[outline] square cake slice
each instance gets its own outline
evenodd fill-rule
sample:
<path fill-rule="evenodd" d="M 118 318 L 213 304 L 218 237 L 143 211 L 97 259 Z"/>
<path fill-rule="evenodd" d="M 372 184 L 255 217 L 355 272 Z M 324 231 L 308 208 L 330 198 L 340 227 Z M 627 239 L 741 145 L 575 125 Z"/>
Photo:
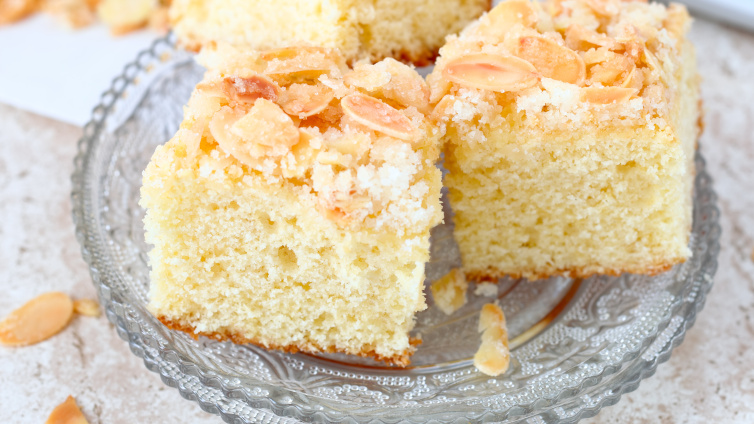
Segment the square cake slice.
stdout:
<path fill-rule="evenodd" d="M 349 63 L 364 59 L 374 62 L 390 57 L 419 66 L 429 65 L 444 42 L 446 36 L 457 32 L 490 8 L 491 0 L 238 0 L 173 0 L 170 11 L 170 18 L 175 31 L 183 45 L 195 50 L 212 42 L 224 42 L 253 49 L 269 49 L 295 45 L 306 45 L 339 48 Z"/>
<path fill-rule="evenodd" d="M 157 148 L 144 174 L 140 205 L 146 208 L 146 240 L 154 246 L 149 257 L 152 265 L 149 310 L 168 327 L 199 335 L 297 352 L 339 352 L 370 357 L 398 365 L 407 365 L 414 348 L 409 336 L 416 312 L 426 308 L 423 291 L 424 269 L 429 256 L 429 230 L 442 220 L 440 201 L 441 175 L 435 164 L 439 154 L 439 131 L 427 120 L 429 90 L 424 80 L 411 68 L 392 59 L 348 69 L 337 50 L 306 47 L 254 52 L 222 46 L 202 52 L 202 60 L 209 70 L 188 103 L 180 130 L 168 143 Z"/>
<path fill-rule="evenodd" d="M 460 247 L 465 270 L 470 278 L 493 280 L 504 275 L 534 279 L 557 275 L 585 277 L 595 274 L 660 273 L 689 258 L 695 143 L 700 132 L 699 79 L 696 70 L 694 49 L 685 36 L 691 22 L 685 7 L 636 1 L 586 0 L 535 2 L 512 0 L 502 3 L 464 30 L 459 37 L 450 37 L 429 80 L 437 119 L 446 125 L 445 165 L 449 171 L 446 181 L 455 218 L 455 236 Z"/>

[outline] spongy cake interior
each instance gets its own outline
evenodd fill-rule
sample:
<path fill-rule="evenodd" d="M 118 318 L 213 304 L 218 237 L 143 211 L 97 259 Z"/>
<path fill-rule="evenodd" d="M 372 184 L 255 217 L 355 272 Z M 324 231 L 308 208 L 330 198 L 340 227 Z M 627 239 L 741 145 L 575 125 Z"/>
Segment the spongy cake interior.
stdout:
<path fill-rule="evenodd" d="M 153 269 L 149 308 L 160 318 L 193 328 L 198 333 L 227 337 L 271 347 L 317 351 L 333 351 L 389 357 L 411 349 L 406 333 L 413 327 L 413 313 L 426 308 L 422 292 L 424 265 L 428 258 L 428 236 L 422 233 L 399 236 L 389 232 L 375 234 L 368 230 L 346 231 L 297 199 L 296 194 L 282 183 L 272 186 L 255 175 L 238 175 L 203 151 L 199 160 L 186 157 L 184 145 L 177 138 L 158 149 L 146 174 L 142 203 L 150 205 L 146 221 L 148 242 L 155 245 L 151 263 Z M 210 167 L 211 174 L 202 176 Z"/>
<path fill-rule="evenodd" d="M 209 41 L 221 41 L 263 49 L 299 44 L 340 48 L 345 56 L 352 59 L 368 59 L 376 61 L 385 57 L 393 57 L 420 64 L 428 64 L 442 44 L 446 35 L 460 31 L 463 26 L 489 8 L 489 0 L 369 0 L 302 1 L 294 0 L 265 0 L 259 1 L 237 0 L 175 0 L 170 14 L 180 37 L 196 47 Z"/>
<path fill-rule="evenodd" d="M 671 108 L 670 125 L 660 129 L 652 125 L 611 125 L 610 117 L 586 127 L 544 131 L 528 123 L 525 110 L 501 109 L 502 127 L 479 126 L 487 139 L 485 143 L 475 142 L 451 124 L 448 135 L 452 140 L 446 153 L 446 165 L 450 170 L 447 180 L 451 202 L 456 214 L 455 236 L 461 247 L 465 267 L 473 277 L 488 278 L 508 274 L 534 279 L 556 274 L 578 276 L 596 274 L 619 274 L 623 272 L 658 273 L 686 259 L 690 253 L 688 245 L 691 222 L 691 193 L 694 175 L 693 157 L 698 133 L 698 85 L 693 47 L 686 42 L 683 60 L 676 77 L 678 96 Z"/>

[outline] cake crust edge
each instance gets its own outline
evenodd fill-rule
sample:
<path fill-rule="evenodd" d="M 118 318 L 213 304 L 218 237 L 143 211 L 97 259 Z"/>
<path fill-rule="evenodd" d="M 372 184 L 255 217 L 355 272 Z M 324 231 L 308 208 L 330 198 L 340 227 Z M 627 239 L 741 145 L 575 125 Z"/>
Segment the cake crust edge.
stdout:
<path fill-rule="evenodd" d="M 685 262 L 687 258 L 677 258 L 669 261 L 650 264 L 640 267 L 630 267 L 630 266 L 611 268 L 594 269 L 594 267 L 576 267 L 558 270 L 552 272 L 532 271 L 526 271 L 519 273 L 512 273 L 503 271 L 493 267 L 490 267 L 484 270 L 464 270 L 467 279 L 480 282 L 497 282 L 500 278 L 507 277 L 517 279 L 526 278 L 531 281 L 546 279 L 553 277 L 563 277 L 584 279 L 598 275 L 604 275 L 614 277 L 618 277 L 625 273 L 637 274 L 651 276 L 655 276 L 668 271 L 676 265 Z"/>
<path fill-rule="evenodd" d="M 283 345 L 265 344 L 258 340 L 249 338 L 236 333 L 204 332 L 198 332 L 195 327 L 175 321 L 161 315 L 156 318 L 168 328 L 172 330 L 182 331 L 197 340 L 200 335 L 218 341 L 230 341 L 236 344 L 252 344 L 270 350 L 278 350 L 288 353 L 294 354 L 299 352 L 312 354 L 321 353 L 343 353 L 373 359 L 391 365 L 403 368 L 407 367 L 410 363 L 410 357 L 414 352 L 417 345 L 421 343 L 421 340 L 414 338 L 410 338 L 409 342 L 411 347 L 402 352 L 392 356 L 387 356 L 381 355 L 372 350 L 364 350 L 357 352 L 349 352 L 330 347 L 331 348 L 324 348 L 312 342 L 308 342 L 308 345 Z"/>

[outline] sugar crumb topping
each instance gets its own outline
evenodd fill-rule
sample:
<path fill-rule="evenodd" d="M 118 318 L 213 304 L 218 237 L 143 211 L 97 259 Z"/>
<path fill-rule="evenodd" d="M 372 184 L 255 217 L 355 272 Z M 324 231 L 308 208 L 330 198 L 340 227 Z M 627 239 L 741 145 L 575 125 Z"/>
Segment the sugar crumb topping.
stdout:
<path fill-rule="evenodd" d="M 376 64 L 358 63 L 350 70 L 337 50 L 311 47 L 299 47 L 252 53 L 236 51 L 232 46 L 220 45 L 202 51 L 199 59 L 209 70 L 192 97 L 187 110 L 191 124 L 181 130 L 189 150 L 198 153 L 208 149 L 210 154 L 199 157 L 198 174 L 205 178 L 223 178 L 232 171 L 239 178 L 246 172 L 259 173 L 270 182 L 288 182 L 301 192 L 301 198 L 311 199 L 322 213 L 344 226 L 363 224 L 376 229 L 387 227 L 399 230 L 434 225 L 441 217 L 439 209 L 425 202 L 431 188 L 422 180 L 428 168 L 433 169 L 439 154 L 438 139 L 441 134 L 432 128 L 424 114 L 429 111 L 430 91 L 423 79 L 411 68 L 392 59 L 386 59 Z"/>
<path fill-rule="evenodd" d="M 664 126 L 676 90 L 671 83 L 671 77 L 679 68 L 679 49 L 690 24 L 690 18 L 685 8 L 677 4 L 665 6 L 644 1 L 598 0 L 549 0 L 542 2 L 523 0 L 509 0 L 501 3 L 458 36 L 450 36 L 428 81 L 431 90 L 430 98 L 437 102 L 433 115 L 435 119 L 462 125 L 474 120 L 494 124 L 508 114 L 518 114 L 537 127 L 569 128 L 588 122 L 611 122 L 620 125 L 633 125 L 639 122 Z"/>

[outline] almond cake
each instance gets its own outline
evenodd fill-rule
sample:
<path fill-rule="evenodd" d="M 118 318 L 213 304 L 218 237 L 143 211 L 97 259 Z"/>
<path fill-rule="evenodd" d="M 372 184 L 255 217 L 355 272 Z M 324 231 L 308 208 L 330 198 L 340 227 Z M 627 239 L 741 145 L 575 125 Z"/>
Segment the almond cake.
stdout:
<path fill-rule="evenodd" d="M 149 310 L 168 327 L 199 335 L 297 352 L 338 352 L 366 356 L 398 365 L 406 365 L 414 349 L 408 333 L 413 327 L 415 313 L 426 308 L 423 291 L 424 269 L 429 256 L 429 231 L 442 220 L 440 201 L 441 175 L 435 164 L 439 156 L 440 130 L 425 117 L 429 109 L 429 87 L 413 69 L 390 58 L 372 65 L 361 63 L 350 69 L 336 48 L 299 47 L 255 52 L 220 44 L 204 48 L 199 59 L 209 70 L 191 96 L 179 132 L 166 144 L 157 148 L 144 174 L 140 203 L 147 211 L 145 222 L 146 240 L 154 246 L 149 256 L 152 265 Z"/>
<path fill-rule="evenodd" d="M 619 0 L 584 0 L 532 2 L 524 0 L 510 0 L 500 4 L 456 36 L 450 36 L 429 79 L 435 117 L 445 125 L 445 165 L 450 172 L 445 181 L 455 216 L 455 237 L 460 246 L 465 271 L 470 278 L 493 280 L 503 275 L 534 279 L 557 275 L 584 277 L 594 274 L 659 273 L 689 258 L 695 143 L 700 132 L 699 79 L 696 71 L 694 50 L 686 36 L 691 21 L 684 6 Z"/>
<path fill-rule="evenodd" d="M 221 0 L 173 0 L 170 10 L 170 19 L 178 38 L 185 47 L 195 50 L 212 42 L 225 42 L 253 49 L 268 49 L 302 44 L 339 49 L 349 62 L 365 59 L 374 62 L 389 56 L 419 66 L 430 64 L 448 34 L 455 33 L 490 8 L 491 0 Z"/>

